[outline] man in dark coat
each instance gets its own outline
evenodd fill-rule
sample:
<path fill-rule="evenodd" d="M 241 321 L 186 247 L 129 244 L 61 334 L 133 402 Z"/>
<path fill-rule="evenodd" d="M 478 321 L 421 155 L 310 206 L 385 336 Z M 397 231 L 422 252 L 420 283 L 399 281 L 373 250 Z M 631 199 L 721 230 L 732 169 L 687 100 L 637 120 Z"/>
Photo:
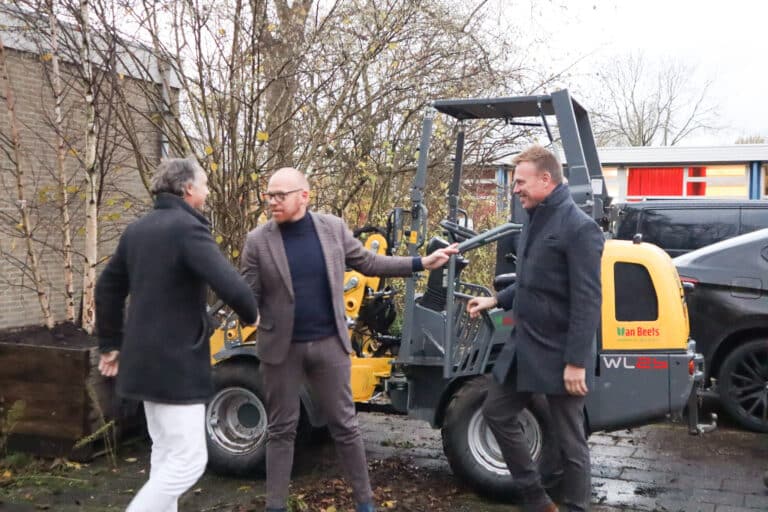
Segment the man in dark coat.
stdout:
<path fill-rule="evenodd" d="M 211 327 L 206 310 L 208 285 L 248 324 L 256 321 L 256 303 L 248 285 L 222 254 L 211 235 L 208 220 L 200 213 L 208 193 L 207 177 L 194 159 L 166 159 L 159 165 L 151 188 L 157 199 L 152 211 L 126 228 L 112 257 L 98 280 L 96 288 L 96 327 L 101 357 L 99 368 L 105 376 L 117 376 L 117 393 L 123 397 L 143 401 L 152 446 L 150 478 L 128 506 L 127 512 L 176 512 L 179 496 L 193 485 L 203 473 L 207 462 L 204 418 L 205 404 L 212 391 L 209 343 Z M 124 319 L 125 302 L 130 295 L 130 303 Z"/>
<path fill-rule="evenodd" d="M 260 317 L 257 350 L 261 363 L 260 370 L 265 390 L 268 419 L 266 466 L 266 512 L 286 512 L 295 436 L 300 412 L 300 388 L 306 380 L 328 422 L 328 427 L 336 445 L 341 464 L 352 487 L 357 512 L 375 512 L 363 442 L 359 431 L 351 389 L 351 348 L 345 316 L 344 293 L 344 273 L 347 265 L 367 275 L 406 276 L 415 271 L 440 267 L 458 250 L 453 246 L 438 250 L 425 257 L 382 256 L 369 251 L 353 235 L 341 218 L 308 211 L 310 189 L 306 177 L 295 168 L 283 168 L 275 172 L 269 181 L 266 194 L 272 219 L 248 234 L 242 257 L 243 272 L 257 299 Z"/>
<path fill-rule="evenodd" d="M 556 511 L 556 507 L 543 489 L 540 476 L 532 461 L 517 418 L 534 393 L 546 394 L 563 454 L 563 503 L 570 512 L 588 510 L 591 493 L 589 453 L 584 425 L 584 404 L 594 371 L 595 337 L 599 322 L 602 303 L 600 273 L 604 236 L 598 224 L 576 206 L 563 179 L 561 165 L 554 154 L 541 146 L 534 146 L 515 157 L 514 190 L 528 214 L 517 247 L 516 283 L 498 293 L 497 297 L 479 297 L 471 300 L 468 307 L 471 315 L 477 316 L 481 310 L 496 306 L 514 310 L 515 327 L 492 369 L 495 380 L 491 385 L 483 409 L 484 416 L 496 438 L 511 474 L 520 487 L 525 512 Z"/>

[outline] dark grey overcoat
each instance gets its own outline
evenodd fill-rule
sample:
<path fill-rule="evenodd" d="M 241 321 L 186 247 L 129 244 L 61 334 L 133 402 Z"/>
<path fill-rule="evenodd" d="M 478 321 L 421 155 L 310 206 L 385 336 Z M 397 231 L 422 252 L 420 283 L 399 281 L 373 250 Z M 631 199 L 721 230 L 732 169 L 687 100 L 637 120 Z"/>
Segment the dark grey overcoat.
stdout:
<path fill-rule="evenodd" d="M 509 340 L 505 345 L 494 366 L 493 375 L 502 383 L 507 377 L 512 361 L 516 359 L 516 390 L 552 394 L 565 394 L 563 374 L 566 363 L 587 368 L 587 383 L 590 388 L 595 362 L 595 337 L 601 316 L 601 292 L 600 269 L 605 237 L 596 222 L 575 205 L 567 185 L 560 185 L 532 211 L 524 225 L 517 247 L 517 279 L 515 284 L 499 292 L 497 299 L 500 307 L 513 310 L 516 323 Z"/>
<path fill-rule="evenodd" d="M 100 351 L 120 350 L 117 390 L 121 396 L 133 399 L 176 404 L 205 403 L 212 392 L 209 339 L 212 326 L 206 311 L 208 286 L 248 324 L 256 321 L 256 302 L 246 282 L 226 259 L 212 237 L 207 219 L 178 196 L 164 193 L 157 196 L 154 210 L 128 226 L 121 237 L 117 248 L 99 278 L 96 288 L 96 328 Z M 128 295 L 130 304 L 124 319 L 124 311 Z"/>

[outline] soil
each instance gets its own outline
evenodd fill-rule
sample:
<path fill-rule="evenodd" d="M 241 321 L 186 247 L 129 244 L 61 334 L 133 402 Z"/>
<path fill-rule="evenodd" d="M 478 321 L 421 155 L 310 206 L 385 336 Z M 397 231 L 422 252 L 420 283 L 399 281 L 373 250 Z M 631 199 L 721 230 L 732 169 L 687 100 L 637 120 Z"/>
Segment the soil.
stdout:
<path fill-rule="evenodd" d="M 376 459 L 369 461 L 370 478 L 374 494 L 374 499 L 380 510 L 446 512 L 459 510 L 466 501 L 466 494 L 469 490 L 460 486 L 452 476 L 446 472 L 419 468 L 407 458 L 394 457 L 382 460 Z M 323 478 L 301 479 L 292 485 L 292 495 L 289 501 L 290 510 L 311 512 L 344 511 L 352 511 L 355 506 L 350 487 L 339 474 Z M 253 497 L 248 503 L 235 505 L 230 511 L 234 512 L 263 512 L 265 505 L 264 496 Z"/>
<path fill-rule="evenodd" d="M 69 322 L 64 322 L 55 325 L 53 329 L 49 330 L 43 326 L 30 326 L 19 328 L 0 330 L 0 343 L 17 344 L 27 344 L 39 346 L 49 346 L 79 348 L 87 348 L 97 345 L 96 339 L 81 328 Z"/>

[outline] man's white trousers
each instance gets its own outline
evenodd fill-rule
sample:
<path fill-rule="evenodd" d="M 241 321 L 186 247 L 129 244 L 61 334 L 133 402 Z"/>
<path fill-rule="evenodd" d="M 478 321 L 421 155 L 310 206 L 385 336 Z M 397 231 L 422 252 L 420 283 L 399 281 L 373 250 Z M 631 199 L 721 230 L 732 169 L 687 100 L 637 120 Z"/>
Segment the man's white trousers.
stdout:
<path fill-rule="evenodd" d="M 207 453 L 204 422 L 205 408 L 204 404 L 180 405 L 163 404 L 145 401 L 144 406 L 148 430 L 152 441 L 150 478 L 127 507 L 126 512 L 178 512 L 178 498 L 194 485 L 204 472 L 207 461 Z"/>

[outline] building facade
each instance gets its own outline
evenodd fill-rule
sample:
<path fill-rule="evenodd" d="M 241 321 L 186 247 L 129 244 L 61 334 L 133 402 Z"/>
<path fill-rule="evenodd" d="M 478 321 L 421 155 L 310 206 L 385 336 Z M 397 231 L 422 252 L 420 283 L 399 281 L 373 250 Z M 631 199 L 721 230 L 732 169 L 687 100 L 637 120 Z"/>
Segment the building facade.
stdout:
<path fill-rule="evenodd" d="M 629 201 L 662 198 L 720 198 L 759 199 L 768 198 L 768 144 L 738 144 L 740 145 L 699 147 L 623 147 L 601 148 L 598 151 L 608 188 L 615 201 Z"/>
<path fill-rule="evenodd" d="M 11 119 L 5 95 L 0 103 L 0 195 L 0 329 L 42 324 L 43 317 L 32 277 L 31 262 L 22 225 L 22 211 L 28 215 L 32 242 L 32 250 L 38 259 L 40 274 L 56 321 L 65 320 L 65 296 L 62 222 L 60 188 L 58 179 L 54 103 L 50 77 L 50 56 L 28 31 L 18 30 L 20 22 L 13 10 L 3 6 L 0 10 L 0 32 L 5 48 L 5 78 L 0 78 L 0 88 L 10 88 L 14 97 L 21 152 L 17 163 L 11 140 Z M 137 158 L 153 167 L 168 149 L 153 117 L 164 114 L 146 93 L 148 88 L 162 87 L 160 82 L 148 83 L 124 67 L 110 69 L 96 65 L 95 72 L 100 79 L 118 78 L 111 83 L 119 84 L 120 95 L 100 92 L 96 104 L 99 114 L 96 169 L 99 188 L 99 269 L 110 255 L 124 226 L 151 206 L 151 199 L 138 169 Z M 68 206 L 72 218 L 71 225 L 76 314 L 81 300 L 84 242 L 84 210 L 87 186 L 83 164 L 85 125 L 84 89 L 77 69 L 70 59 L 62 58 L 64 130 L 66 153 L 64 161 L 65 187 L 69 197 Z M 136 49 L 147 57 L 146 49 Z M 20 188 L 25 200 L 20 200 Z"/>

